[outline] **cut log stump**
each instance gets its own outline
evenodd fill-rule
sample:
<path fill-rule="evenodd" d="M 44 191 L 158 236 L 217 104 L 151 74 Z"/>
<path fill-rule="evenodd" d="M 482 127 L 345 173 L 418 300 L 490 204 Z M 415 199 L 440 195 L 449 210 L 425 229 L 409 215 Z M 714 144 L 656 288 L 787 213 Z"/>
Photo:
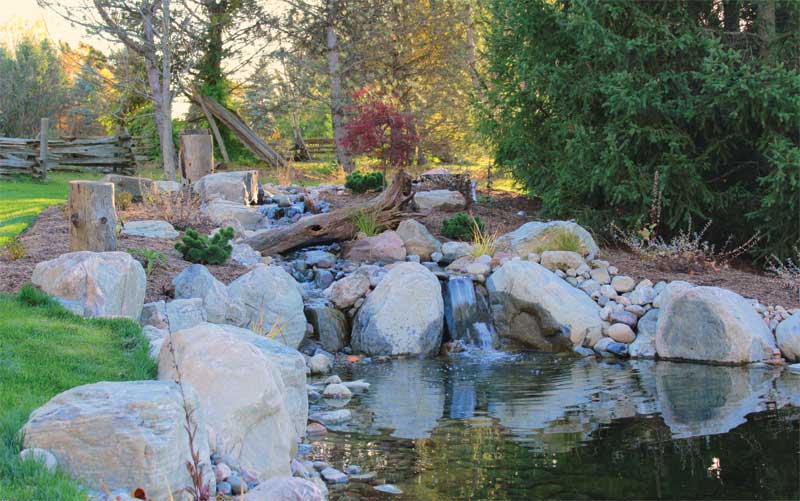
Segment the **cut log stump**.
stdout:
<path fill-rule="evenodd" d="M 83 181 L 70 181 L 68 212 L 70 220 L 70 248 L 71 252 L 80 251 L 93 251 L 97 252 L 116 251 L 117 247 L 116 229 L 117 219 L 114 200 L 115 187 L 113 183 L 107 182 Z"/>
<path fill-rule="evenodd" d="M 204 129 L 191 129 L 184 131 L 180 138 L 180 161 L 181 177 L 190 185 L 204 176 L 213 172 L 214 166 L 213 143 L 212 136 Z"/>
<path fill-rule="evenodd" d="M 358 231 L 352 221 L 359 211 L 375 214 L 378 224 L 386 228 L 393 228 L 404 218 L 410 215 L 404 211 L 413 197 L 411 178 L 406 172 L 401 170 L 395 177 L 387 189 L 358 209 L 351 208 L 335 210 L 325 214 L 318 214 L 302 218 L 296 223 L 257 234 L 245 240 L 246 243 L 264 255 L 273 255 L 304 247 L 353 239 Z"/>

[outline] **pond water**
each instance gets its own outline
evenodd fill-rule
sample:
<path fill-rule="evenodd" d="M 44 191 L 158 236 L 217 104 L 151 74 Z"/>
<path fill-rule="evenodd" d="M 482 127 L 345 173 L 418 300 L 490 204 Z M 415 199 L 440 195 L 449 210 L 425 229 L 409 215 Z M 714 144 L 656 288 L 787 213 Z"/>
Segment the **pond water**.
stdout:
<path fill-rule="evenodd" d="M 577 360 L 544 353 L 501 354 L 476 352 L 429 360 L 409 359 L 336 368 L 343 380 L 364 379 L 373 385 L 368 393 L 355 396 L 347 405 L 355 417 L 316 441 L 311 459 L 328 461 L 339 469 L 353 463 L 402 489 L 403 495 L 381 494 L 365 484 L 352 483 L 331 491 L 331 499 L 402 499 L 427 500 L 496 499 L 800 499 L 800 376 L 768 368 L 746 368 L 645 361 L 610 362 L 592 359 Z M 312 405 L 311 412 L 330 409 L 324 401 Z"/>

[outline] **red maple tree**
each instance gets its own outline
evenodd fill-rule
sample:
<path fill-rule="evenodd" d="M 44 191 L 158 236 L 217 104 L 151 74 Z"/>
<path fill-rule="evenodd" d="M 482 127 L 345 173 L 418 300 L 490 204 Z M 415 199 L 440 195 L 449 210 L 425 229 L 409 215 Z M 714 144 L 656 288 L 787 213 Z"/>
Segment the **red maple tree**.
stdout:
<path fill-rule="evenodd" d="M 353 96 L 354 105 L 348 108 L 355 115 L 345 126 L 345 135 L 342 139 L 342 145 L 354 154 L 371 154 L 378 158 L 384 166 L 405 166 L 412 162 L 420 138 L 416 133 L 412 115 L 398 111 L 394 98 L 380 98 L 372 94 L 367 88 L 356 90 Z"/>

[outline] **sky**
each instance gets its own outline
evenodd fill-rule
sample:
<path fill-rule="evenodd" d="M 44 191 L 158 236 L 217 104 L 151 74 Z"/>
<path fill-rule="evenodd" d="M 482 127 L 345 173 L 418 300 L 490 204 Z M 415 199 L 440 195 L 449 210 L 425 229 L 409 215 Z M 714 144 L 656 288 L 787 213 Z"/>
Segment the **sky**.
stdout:
<path fill-rule="evenodd" d="M 36 0 L 0 0 L 0 38 L 0 43 L 7 44 L 13 41 L 13 32 L 18 30 L 7 30 L 1 28 L 23 28 L 37 25 L 42 27 L 50 38 L 57 41 L 64 41 L 75 47 L 80 41 L 86 41 L 99 48 L 104 49 L 108 48 L 107 42 L 95 37 L 90 39 L 80 27 L 73 27 L 65 20 L 50 10 L 39 7 Z"/>

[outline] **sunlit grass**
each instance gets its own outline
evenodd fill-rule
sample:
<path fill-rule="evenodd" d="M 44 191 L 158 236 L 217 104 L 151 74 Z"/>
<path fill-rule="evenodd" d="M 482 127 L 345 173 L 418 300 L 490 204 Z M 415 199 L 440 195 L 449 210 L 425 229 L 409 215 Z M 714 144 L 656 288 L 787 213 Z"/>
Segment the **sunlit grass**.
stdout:
<path fill-rule="evenodd" d="M 31 411 L 40 406 L 57 394 L 73 387 L 101 381 L 146 380 L 155 377 L 155 365 L 148 355 L 148 346 L 138 324 L 130 320 L 84 319 L 66 311 L 42 293 L 26 285 L 17 297 L 0 293 L 0 500 L 61 500 L 86 499 L 86 495 L 76 482 L 63 473 L 51 474 L 34 462 L 21 462 L 18 457 L 20 446 L 18 431 L 25 423 Z"/>
<path fill-rule="evenodd" d="M 41 211 L 48 207 L 65 201 L 68 196 L 68 184 L 70 180 L 79 179 L 97 180 L 103 175 L 91 173 L 51 173 L 46 182 L 33 181 L 28 175 L 17 175 L 11 181 L 5 180 L 0 181 L 0 248 L 25 229 Z"/>

